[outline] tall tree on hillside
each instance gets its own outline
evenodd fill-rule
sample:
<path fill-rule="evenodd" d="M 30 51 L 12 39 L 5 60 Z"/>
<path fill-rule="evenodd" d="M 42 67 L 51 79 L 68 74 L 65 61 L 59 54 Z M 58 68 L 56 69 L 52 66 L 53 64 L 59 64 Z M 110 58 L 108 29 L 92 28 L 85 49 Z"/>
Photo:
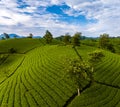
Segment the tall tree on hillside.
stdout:
<path fill-rule="evenodd" d="M 70 43 L 70 41 L 71 37 L 69 33 L 66 33 L 63 39 L 63 41 L 65 44 L 66 45 Z"/>
<path fill-rule="evenodd" d="M 77 51 L 76 49 L 76 52 L 78 53 L 76 53 L 79 58 L 80 59 L 69 59 L 69 58 L 67 59 L 65 65 L 66 63 L 65 68 L 67 69 L 65 69 L 67 76 L 69 76 L 73 81 L 75 84 L 75 86 L 77 86 L 78 93 L 78 97 L 80 95 L 80 91 L 84 89 L 85 85 L 88 85 L 87 81 L 88 83 L 89 81 L 89 86 L 93 85 L 91 84 L 94 83 L 94 79 L 93 75 L 94 69 L 93 70 L 94 66 L 94 63 L 96 63 L 103 60 L 101 60 L 102 58 L 103 56 L 104 58 L 104 54 L 100 51 L 95 51 L 89 54 L 91 58 L 90 59 L 90 60 L 86 62 L 82 57 Z"/>
<path fill-rule="evenodd" d="M 92 69 L 90 65 L 88 63 L 84 62 L 79 59 L 73 59 L 75 60 L 71 59 L 68 59 L 66 64 L 68 64 L 64 66 L 66 66 L 66 70 L 67 72 L 66 73 L 69 78 L 74 82 L 78 92 L 78 97 L 80 94 L 80 92 L 83 88 L 87 81 L 90 81 L 92 73 Z"/>
<path fill-rule="evenodd" d="M 105 34 L 100 35 L 99 44 L 100 48 L 109 50 L 110 51 L 114 53 L 115 53 L 115 49 L 112 43 L 110 43 L 110 41 L 109 34 L 103 33 Z"/>
<path fill-rule="evenodd" d="M 105 34 L 101 34 L 100 36 L 99 43 L 100 48 L 104 48 L 103 49 L 107 48 L 107 47 L 109 43 L 109 34 L 103 33 Z"/>
<path fill-rule="evenodd" d="M 72 40 L 73 47 L 78 46 L 80 46 L 80 38 L 82 34 L 81 32 L 76 32 L 73 37 Z"/>
<path fill-rule="evenodd" d="M 5 38 L 8 39 L 11 37 L 6 33 L 3 33 Z"/>
<path fill-rule="evenodd" d="M 51 43 L 53 39 L 53 35 L 51 34 L 52 33 L 47 30 L 44 36 L 45 39 L 47 44 Z"/>

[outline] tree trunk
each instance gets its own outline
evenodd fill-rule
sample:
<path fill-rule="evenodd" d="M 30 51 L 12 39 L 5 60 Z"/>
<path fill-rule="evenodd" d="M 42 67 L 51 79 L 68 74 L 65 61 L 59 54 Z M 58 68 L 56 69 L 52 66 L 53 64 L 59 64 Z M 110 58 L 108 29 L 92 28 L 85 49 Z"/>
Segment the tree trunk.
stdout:
<path fill-rule="evenodd" d="M 80 89 L 78 87 L 78 96 L 80 96 Z"/>
<path fill-rule="evenodd" d="M 94 68 L 92 66 L 92 74 L 94 72 Z"/>

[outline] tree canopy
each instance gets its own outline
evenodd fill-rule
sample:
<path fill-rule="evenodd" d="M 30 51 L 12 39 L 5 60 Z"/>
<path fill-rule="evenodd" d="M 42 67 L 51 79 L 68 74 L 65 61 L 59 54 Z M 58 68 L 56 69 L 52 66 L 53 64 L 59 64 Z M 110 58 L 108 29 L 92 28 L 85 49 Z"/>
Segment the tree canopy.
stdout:
<path fill-rule="evenodd" d="M 68 58 L 67 63 L 66 69 L 68 77 L 72 78 L 71 79 L 75 84 L 78 90 L 78 97 L 80 94 L 80 92 L 86 83 L 87 82 L 91 79 L 92 69 L 90 65 L 86 62 L 84 62 L 79 59 L 69 59 Z"/>
<path fill-rule="evenodd" d="M 31 32 L 28 37 L 29 38 L 33 38 L 33 34 Z"/>
<path fill-rule="evenodd" d="M 51 43 L 53 38 L 53 35 L 51 33 L 51 31 L 50 33 L 47 29 L 46 32 L 44 36 L 45 39 L 47 44 Z"/>
<path fill-rule="evenodd" d="M 70 43 L 70 41 L 71 37 L 69 33 L 66 33 L 63 39 L 63 41 L 65 44 L 66 45 Z"/>
<path fill-rule="evenodd" d="M 80 46 L 80 38 L 82 34 L 81 32 L 76 32 L 73 37 L 72 39 L 72 43 L 74 47 L 76 46 Z"/>
<path fill-rule="evenodd" d="M 112 43 L 110 43 L 110 41 L 109 34 L 103 33 L 105 34 L 100 35 L 99 42 L 99 44 L 100 48 L 105 49 L 107 49 L 114 53 L 115 51 L 115 50 Z"/>

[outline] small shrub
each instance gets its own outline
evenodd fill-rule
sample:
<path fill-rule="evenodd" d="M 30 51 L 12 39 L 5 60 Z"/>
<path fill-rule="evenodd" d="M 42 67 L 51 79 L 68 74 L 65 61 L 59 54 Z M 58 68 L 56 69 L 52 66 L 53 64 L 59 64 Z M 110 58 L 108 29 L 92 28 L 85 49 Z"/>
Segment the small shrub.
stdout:
<path fill-rule="evenodd" d="M 104 55 L 102 51 L 98 50 L 95 51 L 91 53 L 89 53 L 90 58 L 91 57 L 89 61 L 92 62 L 92 63 L 101 61 L 101 58 L 105 56 Z"/>
<path fill-rule="evenodd" d="M 16 53 L 17 51 L 15 50 L 17 49 L 11 48 L 9 49 L 9 53 Z"/>

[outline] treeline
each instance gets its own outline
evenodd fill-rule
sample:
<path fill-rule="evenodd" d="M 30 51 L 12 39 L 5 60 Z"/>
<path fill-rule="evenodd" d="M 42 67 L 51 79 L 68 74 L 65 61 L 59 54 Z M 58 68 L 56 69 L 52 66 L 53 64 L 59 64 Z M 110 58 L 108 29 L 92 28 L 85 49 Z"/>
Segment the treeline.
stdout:
<path fill-rule="evenodd" d="M 90 41 L 91 41 L 91 43 L 97 42 L 95 43 L 98 43 L 93 45 L 97 45 L 98 48 L 105 49 L 110 51 L 114 53 L 115 53 L 115 50 L 114 45 L 111 41 L 111 36 L 110 38 L 109 34 L 105 33 L 103 34 L 101 34 L 99 38 L 93 39 L 94 38 L 88 39 L 88 40 L 85 44 L 85 42 L 83 43 L 84 45 L 89 43 L 86 43 Z M 62 45 L 73 45 L 73 47 L 77 46 L 81 46 L 79 45 L 83 42 L 80 41 L 84 40 L 80 38 L 82 38 L 82 33 L 81 32 L 77 32 L 72 36 L 68 33 L 66 33 L 66 34 L 56 38 L 57 40 L 62 41 L 60 42 L 64 44 Z M 47 44 L 50 44 L 51 43 L 53 39 L 53 35 L 47 30 L 44 36 L 42 37 L 45 38 Z M 89 45 L 91 45 L 90 43 Z"/>
<path fill-rule="evenodd" d="M 55 41 L 56 39 L 56 44 L 59 43 L 63 45 L 73 45 L 73 47 L 76 46 L 80 46 L 80 44 L 91 46 L 100 48 L 108 50 L 114 53 L 119 50 L 120 50 L 120 39 L 119 41 L 120 37 L 119 36 L 117 37 L 110 37 L 109 34 L 105 33 L 100 35 L 100 36 L 95 38 L 82 36 L 82 33 L 81 32 L 77 32 L 73 35 L 71 35 L 68 33 L 67 33 L 64 35 L 62 35 L 58 37 L 54 37 L 50 31 L 48 30 L 47 29 L 44 35 L 43 36 L 44 41 L 45 39 L 46 44 L 52 44 L 54 39 Z M 8 39 L 10 38 L 9 34 L 5 33 L 2 34 L 5 35 L 1 38 L 4 40 L 4 39 Z M 34 35 L 31 33 L 25 38 L 33 38 Z M 17 38 L 16 34 L 15 36 L 14 34 L 14 38 Z"/>

